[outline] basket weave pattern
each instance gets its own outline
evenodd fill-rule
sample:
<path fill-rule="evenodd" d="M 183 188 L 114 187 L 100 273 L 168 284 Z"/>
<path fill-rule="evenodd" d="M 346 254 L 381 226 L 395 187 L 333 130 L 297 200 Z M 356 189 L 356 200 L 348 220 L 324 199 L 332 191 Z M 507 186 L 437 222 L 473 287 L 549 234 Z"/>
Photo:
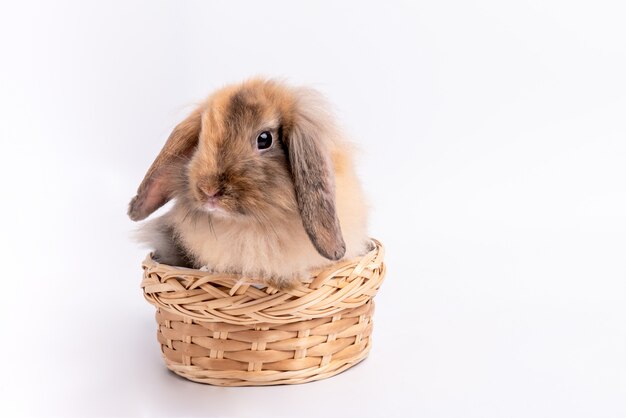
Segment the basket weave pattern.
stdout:
<path fill-rule="evenodd" d="M 142 285 L 145 298 L 157 308 L 158 338 L 167 367 L 176 373 L 193 381 L 226 386 L 289 384 L 302 383 L 332 376 L 354 365 L 366 357 L 371 345 L 372 319 L 374 307 L 373 298 L 381 285 L 385 272 L 383 260 L 384 250 L 380 242 L 373 240 L 374 249 L 358 259 L 343 261 L 313 275 L 310 280 L 293 289 L 282 291 L 245 282 L 239 276 L 219 274 L 158 264 L 149 255 L 143 263 L 144 275 Z"/>

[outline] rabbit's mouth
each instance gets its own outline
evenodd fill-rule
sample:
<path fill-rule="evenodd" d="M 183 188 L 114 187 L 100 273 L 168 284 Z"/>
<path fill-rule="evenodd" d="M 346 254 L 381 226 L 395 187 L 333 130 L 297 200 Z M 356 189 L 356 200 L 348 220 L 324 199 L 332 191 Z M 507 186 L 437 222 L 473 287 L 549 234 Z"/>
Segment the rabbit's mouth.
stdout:
<path fill-rule="evenodd" d="M 206 201 L 201 205 L 201 209 L 212 214 L 218 214 L 225 215 L 228 211 L 220 198 L 211 197 L 211 198 L 206 199 Z"/>
<path fill-rule="evenodd" d="M 212 212 L 223 209 L 220 206 L 220 202 L 219 198 L 212 197 L 207 199 L 203 206 L 206 211 Z"/>

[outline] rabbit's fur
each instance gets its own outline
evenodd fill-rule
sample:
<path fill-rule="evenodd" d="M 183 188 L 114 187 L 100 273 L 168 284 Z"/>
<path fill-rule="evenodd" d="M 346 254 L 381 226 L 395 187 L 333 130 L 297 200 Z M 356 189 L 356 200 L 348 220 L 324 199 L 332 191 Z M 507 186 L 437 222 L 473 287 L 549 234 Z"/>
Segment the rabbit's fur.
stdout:
<path fill-rule="evenodd" d="M 208 266 L 212 271 L 234 273 L 281 288 L 293 286 L 312 269 L 322 267 L 342 258 L 351 258 L 365 253 L 370 245 L 366 229 L 367 207 L 353 165 L 353 150 L 337 129 L 323 99 L 314 90 L 291 87 L 276 81 L 256 79 L 224 88 L 213 94 L 176 127 L 147 173 L 129 207 L 129 217 L 141 221 L 172 198 L 177 199 L 169 212 L 141 225 L 141 239 L 155 248 L 155 257 L 162 263 L 192 267 Z M 271 148 L 260 151 L 257 147 L 257 138 L 261 132 L 270 132 L 273 139 Z"/>

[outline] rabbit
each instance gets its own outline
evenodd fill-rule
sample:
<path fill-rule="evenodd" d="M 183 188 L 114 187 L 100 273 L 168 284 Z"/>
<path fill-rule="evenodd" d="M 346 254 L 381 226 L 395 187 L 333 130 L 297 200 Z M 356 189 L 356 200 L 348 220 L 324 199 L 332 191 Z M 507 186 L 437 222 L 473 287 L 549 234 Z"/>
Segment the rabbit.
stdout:
<path fill-rule="evenodd" d="M 171 199 L 176 200 L 168 212 L 143 224 L 139 231 L 141 241 L 153 247 L 155 260 L 164 264 L 194 268 L 205 267 L 214 272 L 238 274 L 247 279 L 280 289 L 292 288 L 309 278 L 311 271 L 329 266 L 339 260 L 357 257 L 367 252 L 372 244 L 367 233 L 368 208 L 353 162 L 353 147 L 338 130 L 325 100 L 313 89 L 291 86 L 279 81 L 256 78 L 220 89 L 199 105 L 187 118 L 177 125 L 149 169 L 129 205 L 128 214 L 133 221 L 143 220 Z"/>

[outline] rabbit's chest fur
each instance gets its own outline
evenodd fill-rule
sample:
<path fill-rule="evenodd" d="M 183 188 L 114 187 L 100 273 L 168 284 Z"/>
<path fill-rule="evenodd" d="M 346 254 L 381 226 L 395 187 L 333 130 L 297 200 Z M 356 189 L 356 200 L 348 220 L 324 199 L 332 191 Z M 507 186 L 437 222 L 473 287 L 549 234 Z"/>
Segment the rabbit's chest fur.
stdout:
<path fill-rule="evenodd" d="M 310 269 L 322 266 L 330 262 L 319 255 L 308 238 L 299 218 L 295 216 L 290 219 L 282 219 L 280 223 L 269 226 L 259 224 L 252 219 L 236 219 L 214 216 L 208 221 L 209 214 L 195 219 L 190 216 L 184 219 L 185 213 L 181 210 L 174 210 L 173 216 L 178 218 L 175 224 L 176 233 L 179 241 L 192 256 L 197 265 L 206 266 L 213 271 L 239 273 L 245 276 L 256 277 L 275 282 L 288 281 L 304 277 Z"/>

